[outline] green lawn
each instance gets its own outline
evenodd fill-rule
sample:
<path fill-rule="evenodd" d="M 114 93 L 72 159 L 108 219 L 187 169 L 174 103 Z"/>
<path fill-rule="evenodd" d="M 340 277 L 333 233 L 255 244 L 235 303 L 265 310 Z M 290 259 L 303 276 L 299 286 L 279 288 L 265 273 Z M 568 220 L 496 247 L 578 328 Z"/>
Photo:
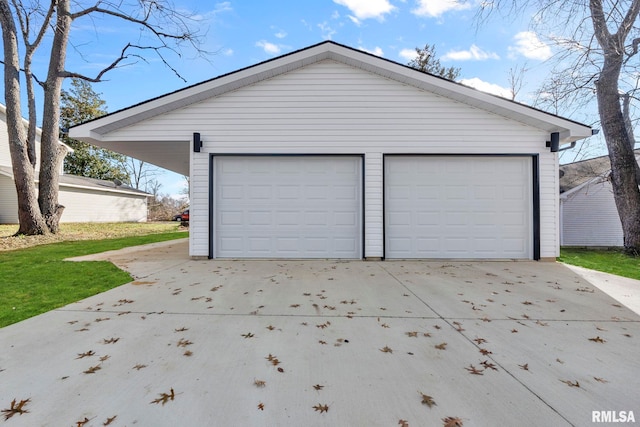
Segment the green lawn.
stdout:
<path fill-rule="evenodd" d="M 634 279 L 640 280 L 640 258 L 626 255 L 622 250 L 598 250 L 575 248 L 561 248 L 561 253 L 558 260 L 565 263 L 570 264 Z"/>
<path fill-rule="evenodd" d="M 10 251 L 0 252 L 0 327 L 8 325 L 108 290 L 131 281 L 131 276 L 111 263 L 102 261 L 92 262 L 68 262 L 63 259 L 127 247 L 188 237 L 187 233 L 178 231 L 140 236 L 100 240 L 68 241 Z"/>

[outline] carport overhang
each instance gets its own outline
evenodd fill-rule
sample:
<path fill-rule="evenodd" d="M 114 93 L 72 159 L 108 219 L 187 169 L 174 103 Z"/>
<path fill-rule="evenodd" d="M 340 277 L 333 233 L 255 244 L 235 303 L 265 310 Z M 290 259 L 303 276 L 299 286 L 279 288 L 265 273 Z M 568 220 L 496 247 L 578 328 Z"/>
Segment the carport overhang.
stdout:
<path fill-rule="evenodd" d="M 158 97 L 71 128 L 70 137 L 145 161 L 184 175 L 189 175 L 189 155 L 193 134 L 186 134 L 182 140 L 164 139 L 156 135 L 153 139 L 138 132 L 127 132 L 127 127 L 161 115 L 291 71 L 324 60 L 333 60 L 445 97 L 548 132 L 558 134 L 560 145 L 574 142 L 592 136 L 592 130 L 589 126 L 555 115 L 445 79 L 419 71 L 410 67 L 330 41 L 321 43 Z M 198 128 L 191 131 L 198 132 Z"/>

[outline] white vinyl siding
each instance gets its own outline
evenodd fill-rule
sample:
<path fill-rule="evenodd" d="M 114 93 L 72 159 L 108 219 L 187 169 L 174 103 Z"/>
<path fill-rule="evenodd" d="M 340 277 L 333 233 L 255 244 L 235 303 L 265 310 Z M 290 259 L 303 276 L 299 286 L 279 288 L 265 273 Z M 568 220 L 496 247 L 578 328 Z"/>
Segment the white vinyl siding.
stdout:
<path fill-rule="evenodd" d="M 201 132 L 203 144 L 201 153 L 191 153 L 192 223 L 191 256 L 204 256 L 208 255 L 208 193 L 209 173 L 207 165 L 209 154 L 361 154 L 365 156 L 365 240 L 364 257 L 383 257 L 382 188 L 382 155 L 395 153 L 432 154 L 539 154 L 540 174 L 545 177 L 540 190 L 541 220 L 541 257 L 554 257 L 558 255 L 558 193 L 556 157 L 545 145 L 550 133 L 500 116 L 337 61 L 324 60 L 194 104 L 179 108 L 108 133 L 104 139 L 110 141 L 177 141 L 190 139 L 193 132 Z"/>
<path fill-rule="evenodd" d="M 18 224 L 18 207 L 16 188 L 13 179 L 4 175 L 0 175 L 0 224 Z"/>
<path fill-rule="evenodd" d="M 115 192 L 103 192 L 84 188 L 82 189 L 64 186 L 60 186 L 59 195 L 59 203 L 65 207 L 61 220 L 62 223 L 79 222 L 147 222 L 147 200 L 145 196 L 124 194 Z M 18 224 L 17 199 L 15 186 L 11 177 L 0 176 L 0 220 L 0 224 Z"/>
<path fill-rule="evenodd" d="M 359 157 L 332 156 L 217 156 L 214 165 L 214 257 L 241 258 L 361 258 L 361 233 L 362 223 L 361 162 Z"/>
<path fill-rule="evenodd" d="M 530 157 L 408 156 L 388 156 L 385 160 L 385 215 L 386 257 L 394 258 L 528 259 L 532 257 L 532 177 Z"/>
<path fill-rule="evenodd" d="M 140 196 L 96 191 L 94 190 L 65 187 L 61 186 L 59 193 L 59 203 L 66 207 L 60 221 L 62 222 L 147 222 L 147 201 L 145 196 Z"/>
<path fill-rule="evenodd" d="M 562 229 L 562 238 L 561 245 L 566 246 L 620 247 L 624 245 L 622 226 L 616 208 L 610 181 L 597 178 L 573 191 L 564 194 L 561 199 Z"/>

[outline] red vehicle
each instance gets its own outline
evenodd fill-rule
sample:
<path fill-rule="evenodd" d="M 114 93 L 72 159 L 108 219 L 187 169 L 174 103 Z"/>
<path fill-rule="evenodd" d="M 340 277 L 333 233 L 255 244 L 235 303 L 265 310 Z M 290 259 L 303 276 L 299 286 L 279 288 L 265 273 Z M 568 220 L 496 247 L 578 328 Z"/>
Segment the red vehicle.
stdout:
<path fill-rule="evenodd" d="M 189 221 L 189 211 L 188 209 L 186 210 L 180 214 L 178 214 L 174 215 L 173 220 L 176 221 Z"/>

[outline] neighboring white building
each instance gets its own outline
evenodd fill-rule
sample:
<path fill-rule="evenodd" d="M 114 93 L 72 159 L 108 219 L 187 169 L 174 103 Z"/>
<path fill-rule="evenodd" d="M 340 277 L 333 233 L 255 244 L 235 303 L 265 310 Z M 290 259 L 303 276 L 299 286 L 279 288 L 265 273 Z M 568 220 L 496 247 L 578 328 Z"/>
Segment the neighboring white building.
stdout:
<path fill-rule="evenodd" d="M 61 174 L 59 184 L 59 202 L 65 209 L 61 218 L 61 222 L 145 222 L 147 218 L 147 198 L 150 194 L 124 186 L 117 186 L 112 182 L 70 175 Z M 11 164 L 6 123 L 6 107 L 0 104 L 0 201 L 0 224 L 9 224 L 18 223 L 17 197 Z M 39 142 L 40 132 L 38 129 L 36 150 L 39 159 L 40 153 L 40 146 Z"/>
<path fill-rule="evenodd" d="M 359 258 L 555 259 L 559 251 L 558 155 L 546 141 L 563 144 L 591 136 L 588 126 L 492 95 L 333 42 L 327 41 L 142 103 L 70 129 L 71 136 L 190 176 L 190 256 L 222 258 Z"/>
<path fill-rule="evenodd" d="M 561 236 L 560 245 L 565 246 L 596 247 L 623 247 L 624 243 L 622 227 L 615 203 L 610 176 L 611 168 L 608 155 L 560 166 L 560 202 Z M 640 160 L 640 153 L 636 150 L 636 159 Z"/>

